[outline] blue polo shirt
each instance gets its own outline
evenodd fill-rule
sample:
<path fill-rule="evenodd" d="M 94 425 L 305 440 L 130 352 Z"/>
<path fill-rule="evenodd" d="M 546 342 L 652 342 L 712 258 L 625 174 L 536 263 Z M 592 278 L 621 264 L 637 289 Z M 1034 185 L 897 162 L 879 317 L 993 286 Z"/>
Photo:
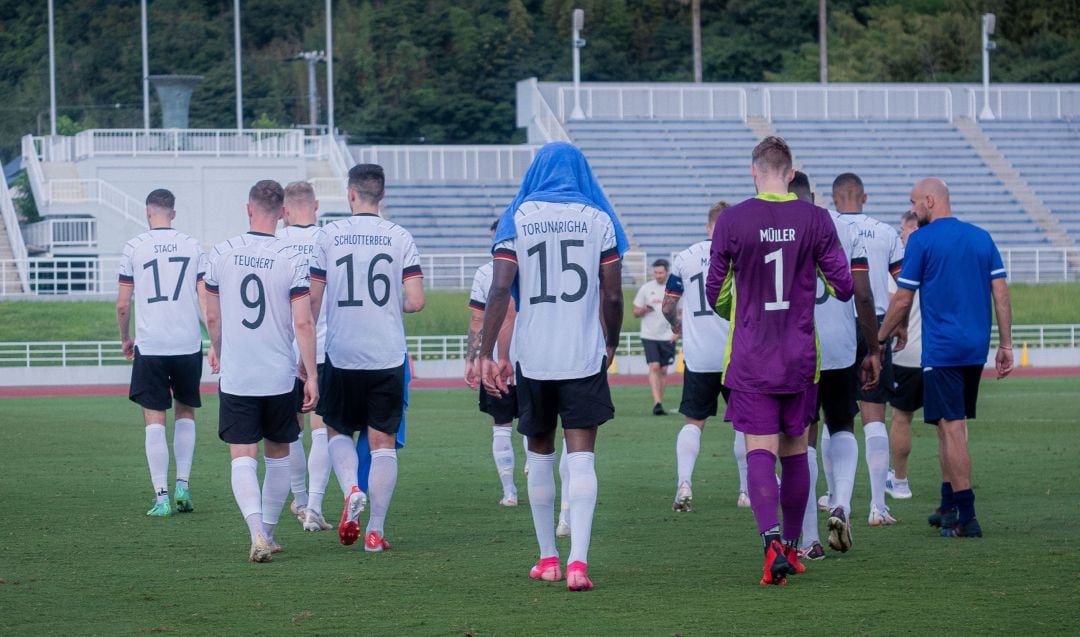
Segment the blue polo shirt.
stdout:
<path fill-rule="evenodd" d="M 991 280 L 1007 276 L 999 252 L 989 233 L 979 227 L 952 217 L 946 217 L 934 221 L 909 236 L 902 269 L 897 282 L 898 286 L 920 292 L 922 316 L 922 367 L 984 365 L 987 360 L 990 339 L 992 302 Z"/>

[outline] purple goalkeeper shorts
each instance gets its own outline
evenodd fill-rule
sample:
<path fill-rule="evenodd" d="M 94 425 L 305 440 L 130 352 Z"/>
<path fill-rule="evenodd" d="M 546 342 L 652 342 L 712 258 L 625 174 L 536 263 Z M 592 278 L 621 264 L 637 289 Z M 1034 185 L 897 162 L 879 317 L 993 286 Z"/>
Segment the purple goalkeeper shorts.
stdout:
<path fill-rule="evenodd" d="M 782 433 L 794 438 L 802 435 L 812 419 L 817 406 L 817 395 L 818 387 L 816 384 L 800 393 L 794 394 L 763 394 L 732 390 L 728 399 L 725 420 L 731 421 L 735 430 L 745 434 L 758 435 L 774 435 Z"/>

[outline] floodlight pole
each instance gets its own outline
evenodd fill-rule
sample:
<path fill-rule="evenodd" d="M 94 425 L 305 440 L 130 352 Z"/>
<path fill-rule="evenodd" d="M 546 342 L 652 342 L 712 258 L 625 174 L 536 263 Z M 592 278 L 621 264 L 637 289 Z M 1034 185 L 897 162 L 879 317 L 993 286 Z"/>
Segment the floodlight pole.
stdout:
<path fill-rule="evenodd" d="M 328 134 L 332 136 L 335 134 L 334 103 L 333 67 L 332 10 L 332 0 L 326 0 L 325 4 L 326 8 L 326 78 L 327 104 L 327 120 Z"/>
<path fill-rule="evenodd" d="M 306 61 L 308 84 L 309 123 L 313 136 L 317 127 L 318 101 L 318 97 L 316 75 L 316 66 L 318 62 L 326 59 L 325 54 L 321 51 L 304 51 L 296 55 L 294 59 L 302 60 Z"/>
<path fill-rule="evenodd" d="M 994 32 L 996 25 L 996 18 L 994 14 L 990 13 L 981 15 L 982 73 L 984 103 L 979 118 L 981 120 L 992 120 L 996 119 L 990 105 L 989 80 L 990 76 L 989 57 L 990 51 L 996 49 L 996 42 L 990 41 L 989 36 Z"/>
<path fill-rule="evenodd" d="M 583 28 L 584 24 L 584 11 L 581 9 L 574 9 L 572 16 L 572 52 L 573 74 L 574 98 L 574 106 L 570 115 L 570 119 L 584 119 L 584 114 L 581 107 L 580 96 L 580 49 L 586 45 L 586 41 L 580 37 L 580 32 Z"/>
<path fill-rule="evenodd" d="M 819 5 L 819 80 L 821 84 L 828 84 L 828 57 L 827 34 L 827 0 L 820 0 Z"/>
<path fill-rule="evenodd" d="M 49 75 L 50 97 L 50 135 L 55 136 L 57 132 L 56 86 L 55 59 L 54 11 L 54 4 L 53 0 L 48 0 L 48 32 L 49 54 Z"/>
<path fill-rule="evenodd" d="M 144 130 L 149 130 L 150 126 L 149 85 L 148 50 L 148 33 L 147 0 L 141 0 L 141 35 L 142 57 L 142 81 L 143 103 L 143 114 Z"/>
<path fill-rule="evenodd" d="M 241 60 L 240 19 L 240 4 L 239 0 L 234 0 L 234 50 L 235 74 L 236 96 L 236 127 L 238 131 L 243 129 L 242 85 Z"/>

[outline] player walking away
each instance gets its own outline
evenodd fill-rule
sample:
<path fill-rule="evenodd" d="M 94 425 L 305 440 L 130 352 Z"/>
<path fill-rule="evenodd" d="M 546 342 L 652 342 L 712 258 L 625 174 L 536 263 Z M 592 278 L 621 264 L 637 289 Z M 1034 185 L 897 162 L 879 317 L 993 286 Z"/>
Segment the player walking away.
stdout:
<path fill-rule="evenodd" d="M 199 325 L 206 257 L 197 241 L 171 227 L 175 214 L 175 197 L 169 190 L 156 189 L 146 197 L 146 212 L 150 230 L 126 242 L 121 260 L 116 308 L 123 353 L 128 360 L 134 360 L 128 398 L 142 407 L 145 427 L 145 450 L 156 499 L 147 516 L 168 517 L 172 512 L 168 491 L 169 450 L 166 438 L 166 411 L 173 405 L 175 417 L 173 447 L 176 463 L 175 503 L 177 512 L 193 511 L 189 482 L 196 437 L 194 410 L 201 406 L 199 387 L 202 371 L 202 337 Z M 130 315 L 133 298 L 136 306 L 136 341 L 130 337 Z"/>
<path fill-rule="evenodd" d="M 847 261 L 828 212 L 787 193 L 793 174 L 791 153 L 785 141 L 777 137 L 766 137 L 753 151 L 752 175 L 759 195 L 727 209 L 717 220 L 713 236 L 705 298 L 720 316 L 732 320 L 725 362 L 724 384 L 731 389 L 726 416 L 737 430 L 746 433 L 749 496 L 766 552 L 761 584 L 783 584 L 788 574 L 804 571 L 795 552 L 810 486 L 805 431 L 816 405 L 818 360 L 813 321 L 818 271 L 840 301 L 852 297 L 852 281 Z M 782 469 L 779 487 L 774 474 L 778 455 Z M 779 528 L 778 504 L 783 508 L 783 531 Z"/>
<path fill-rule="evenodd" d="M 896 230 L 889 225 L 865 215 L 862 211 L 867 199 L 861 178 L 852 173 L 843 173 L 833 181 L 832 196 L 835 207 L 842 215 L 841 219 L 855 226 L 866 248 L 870 269 L 869 274 L 878 323 L 883 319 L 887 306 L 889 279 L 898 276 L 903 260 L 903 248 Z M 880 382 L 871 390 L 859 389 L 858 396 L 865 440 L 865 455 L 871 487 L 871 500 L 868 521 L 869 526 L 884 526 L 896 524 L 896 520 L 890 513 L 885 501 L 885 484 L 887 479 L 889 460 L 889 438 L 885 423 L 885 405 L 893 390 L 892 349 L 890 344 L 886 344 Z M 859 359 L 868 355 L 869 346 L 860 335 L 859 344 Z M 839 454 L 830 447 L 835 442 L 830 440 L 829 454 L 834 465 Z M 839 449 L 840 456 L 844 455 L 845 449 Z M 857 456 L 857 445 L 853 451 Z"/>
<path fill-rule="evenodd" d="M 419 255 L 410 232 L 379 216 L 379 204 L 384 195 L 385 179 L 381 165 L 359 164 L 350 169 L 347 192 L 352 216 L 324 226 L 318 234 L 311 267 L 312 307 L 317 311 L 326 295 L 327 326 L 324 395 L 317 410 L 329 427 L 329 454 L 339 483 L 347 495 L 338 531 L 342 544 L 351 545 L 359 538 L 359 516 L 366 504 L 365 494 L 358 486 L 358 456 L 352 436 L 355 432 L 367 437 L 371 455 L 369 490 L 371 509 L 363 546 L 367 552 L 378 552 L 391 547 L 385 539 L 384 523 L 396 484 L 398 469 L 395 439 L 403 419 L 407 354 L 402 313 L 418 312 L 425 306 Z"/>
<path fill-rule="evenodd" d="M 306 531 L 319 531 L 334 528 L 323 518 L 322 503 L 330 473 L 330 463 L 327 447 L 327 432 L 322 418 L 314 413 L 310 413 L 311 451 L 305 456 L 302 434 L 290 446 L 289 457 L 291 490 L 293 494 L 291 510 Z M 316 217 L 319 203 L 309 182 L 298 182 L 289 183 L 284 190 L 283 219 L 285 227 L 278 232 L 278 238 L 292 247 L 298 258 L 309 261 L 313 252 L 317 232 Z M 326 330 L 325 311 L 321 311 L 316 326 L 316 361 L 319 379 L 323 376 L 322 362 L 325 357 L 325 340 Z M 297 417 L 301 432 L 304 427 L 304 413 L 298 410 Z M 298 377 L 296 381 L 298 395 L 302 394 L 303 379 Z M 296 350 L 299 358 L 299 345 L 295 344 Z M 310 471 L 310 490 L 307 482 Z"/>
<path fill-rule="evenodd" d="M 915 411 L 923 407 L 923 372 L 921 366 L 922 343 L 921 334 L 921 314 L 919 292 L 914 293 L 908 320 L 906 346 L 894 346 L 893 367 L 895 387 L 889 403 L 893 406 L 890 433 L 890 452 L 892 464 L 886 483 L 886 494 L 895 499 L 910 499 L 912 495 L 908 479 L 908 460 L 912 446 L 911 424 Z M 918 222 L 914 213 L 908 210 L 901 217 L 900 239 L 906 248 L 909 235 L 918 228 Z M 889 290 L 895 291 L 895 282 Z"/>
<path fill-rule="evenodd" d="M 856 361 L 857 343 L 855 316 L 864 338 L 874 346 L 861 362 L 863 378 L 876 378 L 880 369 L 879 350 L 876 337 L 877 322 L 869 277 L 866 250 L 859 235 L 853 226 L 842 221 L 838 212 L 828 211 L 850 266 L 854 289 L 853 298 L 842 302 L 829 295 L 822 280 L 818 280 L 814 311 L 814 320 L 820 346 L 820 377 L 816 407 L 809 427 L 807 452 L 811 487 L 803 520 L 800 555 L 812 560 L 824 559 L 825 553 L 820 542 L 815 489 L 818 474 L 816 444 L 820 412 L 824 412 L 826 427 L 833 437 L 833 453 L 840 452 L 834 466 L 836 487 L 829 508 L 829 543 L 836 550 L 846 552 L 852 545 L 850 518 L 851 498 L 857 464 L 857 446 L 854 436 L 854 417 L 858 410 L 856 397 L 860 384 L 860 368 Z M 789 188 L 800 200 L 813 203 L 809 178 L 797 170 Z"/>
<path fill-rule="evenodd" d="M 258 181 L 250 190 L 247 208 L 251 231 L 216 245 L 211 255 L 206 277 L 208 330 L 212 344 L 211 365 L 220 375 L 219 437 L 230 446 L 233 494 L 251 533 L 250 561 L 269 562 L 272 552 L 281 551 L 273 535 L 289 491 L 289 446 L 300 434 L 296 413 L 297 396 L 294 385 L 298 368 L 293 339 L 299 344 L 300 360 L 308 375 L 303 387 L 302 411 L 310 411 L 319 400 L 315 362 L 315 330 L 308 297 L 307 260 L 299 256 L 294 247 L 273 236 L 282 213 L 283 191 L 277 181 Z M 265 472 L 261 491 L 257 475 L 258 441 L 264 440 Z"/>
<path fill-rule="evenodd" d="M 529 573 L 531 578 L 554 582 L 562 579 L 554 525 L 556 420 L 561 419 L 567 450 L 571 520 L 571 546 L 566 572 L 567 588 L 576 592 L 593 588 L 587 573 L 588 552 L 597 493 L 593 451 L 598 427 L 615 416 L 605 371 L 617 345 L 622 323 L 621 254 L 629 246 L 613 209 L 600 189 L 584 156 L 571 144 L 556 142 L 541 147 L 526 174 L 517 196 L 501 217 L 494 242 L 494 272 L 487 303 L 480 355 L 483 384 L 493 396 L 508 394 L 508 380 L 516 373 L 519 405 L 519 432 L 528 437 L 528 492 L 541 558 Z M 514 279 L 519 303 L 510 358 L 517 361 L 516 370 L 505 360 L 493 360 L 495 341 L 505 317 Z"/>
<path fill-rule="evenodd" d="M 653 414 L 658 416 L 667 415 L 662 404 L 667 382 L 668 367 L 674 363 L 676 354 L 675 341 L 677 337 L 673 333 L 670 325 L 663 315 L 661 306 L 665 295 L 665 285 L 669 275 L 670 263 L 665 259 L 658 259 L 653 262 L 653 280 L 646 283 L 639 289 L 634 299 L 632 312 L 635 317 L 641 318 L 641 339 L 649 371 L 649 383 L 654 403 Z"/>
<path fill-rule="evenodd" d="M 939 526 L 943 537 L 981 537 L 982 531 L 976 516 L 971 479 L 971 460 L 968 448 L 967 419 L 976 417 L 976 404 L 980 379 L 989 346 L 991 322 L 990 307 L 992 299 L 999 331 L 999 346 L 994 356 L 997 378 L 1002 379 L 1012 371 L 1011 311 L 1005 269 L 993 240 L 987 231 L 952 216 L 948 186 L 940 179 L 930 178 L 917 182 L 911 193 L 912 212 L 917 216 L 920 229 L 909 236 L 904 267 L 897 282 L 898 288 L 879 332 L 879 341 L 889 340 L 908 313 L 916 290 L 922 296 L 923 346 L 921 361 L 924 373 L 924 421 L 938 426 L 939 454 L 942 476 L 940 508 L 929 518 L 930 525 Z"/>
<path fill-rule="evenodd" d="M 692 511 L 692 474 L 699 454 L 701 437 L 707 419 L 718 414 L 718 397 L 722 394 L 726 403 L 729 390 L 723 386 L 724 355 L 730 323 L 717 315 L 705 301 L 705 279 L 708 269 L 711 238 L 717 217 L 730 205 L 721 200 L 709 210 L 706 231 L 707 239 L 694 244 L 675 256 L 671 273 L 667 279 L 662 311 L 675 333 L 682 335 L 685 370 L 680 411 L 686 420 L 677 437 L 676 446 L 677 473 L 676 494 L 672 507 L 674 511 L 688 512 Z M 745 438 L 740 469 L 739 506 L 749 506 L 745 481 Z M 678 310 L 680 299 L 683 299 L 681 319 Z M 736 432 L 736 437 L 744 436 Z"/>

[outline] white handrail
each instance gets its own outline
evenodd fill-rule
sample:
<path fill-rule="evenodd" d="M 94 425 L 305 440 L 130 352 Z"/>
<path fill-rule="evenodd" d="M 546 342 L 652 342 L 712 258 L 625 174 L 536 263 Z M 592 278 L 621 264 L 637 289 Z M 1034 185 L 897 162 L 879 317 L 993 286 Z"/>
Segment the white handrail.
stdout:
<path fill-rule="evenodd" d="M 635 118 L 662 119 L 722 119 L 746 121 L 748 113 L 748 101 L 746 89 L 739 87 L 697 86 L 676 84 L 671 86 L 655 85 L 638 85 L 581 86 L 586 118 L 597 117 L 618 119 Z M 573 94 L 573 87 L 560 86 L 557 91 L 559 121 L 567 121 L 566 104 Z M 608 106 L 598 106 L 602 99 L 597 96 L 607 96 Z"/>
<path fill-rule="evenodd" d="M 91 202 L 98 203 L 122 215 L 124 219 L 142 229 L 146 223 L 144 216 L 146 207 L 140 202 L 108 182 L 100 179 L 52 179 L 47 182 L 45 190 L 46 202 L 50 204 L 61 203 L 76 203 Z"/>
<path fill-rule="evenodd" d="M 44 145 L 46 139 L 29 135 L 25 135 L 22 139 L 21 149 L 27 172 L 32 192 L 36 202 L 43 204 L 46 200 L 44 190 L 44 175 L 40 163 L 38 144 Z"/>
<path fill-rule="evenodd" d="M 28 256 L 14 204 L 4 176 L 0 175 L 0 209 L 13 256 L 19 265 L 16 269 L 23 290 L 29 290 L 29 282 L 27 268 L 25 263 Z"/>
<path fill-rule="evenodd" d="M 790 86 L 764 88 L 763 110 L 765 118 L 770 121 L 778 117 L 789 119 L 880 119 L 953 120 L 952 91 L 946 88 L 897 87 Z M 931 96 L 938 100 L 935 108 L 931 108 L 929 112 L 919 104 L 923 96 Z M 779 113 L 778 96 L 790 95 L 790 107 Z M 848 108 L 838 109 L 831 103 L 836 96 L 843 98 Z M 897 98 L 905 98 L 911 105 L 896 105 Z M 804 106 L 800 109 L 800 94 L 804 96 L 801 101 Z"/>
<path fill-rule="evenodd" d="M 304 131 L 295 129 L 177 129 L 89 129 L 68 137 L 38 138 L 49 140 L 50 146 L 42 149 L 45 161 L 73 161 L 100 156 L 176 156 L 195 155 L 204 156 L 295 157 L 299 158 L 310 156 L 306 148 Z M 325 152 L 320 149 L 317 154 Z"/>
<path fill-rule="evenodd" d="M 563 125 L 564 119 L 561 115 L 557 116 L 546 99 L 540 91 L 535 79 L 530 82 L 530 90 L 534 116 L 533 120 L 541 131 L 544 139 L 547 143 L 558 141 L 570 142 L 571 138 Z M 560 98 L 560 113 L 562 109 L 561 98 Z"/>
<path fill-rule="evenodd" d="M 533 158 L 538 147 L 534 145 L 520 144 L 516 145 L 378 145 L 360 147 L 358 161 L 366 163 L 374 163 L 382 165 L 389 178 L 398 180 L 431 181 L 513 182 L 519 179 Z"/>
<path fill-rule="evenodd" d="M 997 119 L 1023 119 L 1030 120 L 1045 119 L 1056 120 L 1080 118 L 1080 91 L 1075 88 L 1035 87 L 1030 88 L 1008 87 L 992 87 L 990 91 L 991 99 L 991 107 Z M 976 119 L 981 109 L 981 89 L 966 88 L 967 102 L 967 117 Z"/>

